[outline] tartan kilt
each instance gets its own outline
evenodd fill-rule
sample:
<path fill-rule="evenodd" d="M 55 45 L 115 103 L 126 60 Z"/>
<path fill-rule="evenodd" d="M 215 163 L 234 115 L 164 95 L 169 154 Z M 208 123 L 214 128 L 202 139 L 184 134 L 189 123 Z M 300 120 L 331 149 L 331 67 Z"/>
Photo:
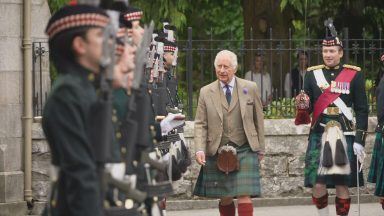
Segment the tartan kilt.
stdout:
<path fill-rule="evenodd" d="M 372 183 L 376 183 L 375 191 L 375 195 L 378 196 L 383 197 L 384 195 L 384 149 L 383 138 L 382 133 L 377 132 L 376 135 L 374 147 L 372 155 L 372 158 L 370 166 L 370 170 L 368 175 L 368 179 L 367 181 Z"/>
<path fill-rule="evenodd" d="M 206 157 L 206 165 L 201 167 L 199 175 L 194 190 L 193 194 L 197 196 L 214 198 L 227 197 L 249 196 L 253 197 L 260 196 L 261 192 L 260 179 L 259 162 L 257 153 L 252 151 L 248 144 L 245 144 L 236 148 L 240 165 L 240 169 L 237 171 L 229 173 L 228 175 L 218 170 L 216 163 L 217 155 Z"/>
<path fill-rule="evenodd" d="M 345 136 L 348 148 L 347 153 L 350 164 L 351 169 L 351 173 L 348 175 L 318 175 L 318 169 L 320 161 L 321 141 L 322 133 L 311 132 L 309 136 L 309 142 L 306 153 L 305 160 L 305 164 L 304 173 L 305 177 L 304 184 L 305 187 L 311 188 L 317 183 L 325 184 L 329 188 L 335 188 L 335 185 L 345 185 L 349 187 L 357 187 L 357 173 L 356 168 L 357 159 L 355 154 L 353 150 L 354 136 L 349 135 Z M 364 185 L 363 172 L 359 172 L 359 185 L 362 186 Z"/>

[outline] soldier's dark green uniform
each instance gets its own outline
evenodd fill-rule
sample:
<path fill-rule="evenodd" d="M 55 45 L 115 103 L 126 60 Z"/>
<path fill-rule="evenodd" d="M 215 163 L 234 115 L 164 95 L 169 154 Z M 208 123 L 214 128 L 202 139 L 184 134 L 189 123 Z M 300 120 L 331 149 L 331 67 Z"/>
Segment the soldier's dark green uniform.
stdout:
<path fill-rule="evenodd" d="M 108 16 L 101 10 L 90 6 L 78 5 L 64 7 L 54 14 L 47 26 L 51 54 L 59 73 L 44 109 L 43 120 L 43 128 L 52 153 L 52 164 L 58 169 L 58 180 L 53 188 L 50 203 L 50 214 L 55 215 L 90 215 L 95 216 L 102 215 L 102 210 L 100 186 L 95 157 L 94 147 L 90 141 L 90 121 L 93 117 L 90 111 L 97 100 L 96 90 L 94 84 L 95 74 L 77 63 L 71 49 L 73 38 L 85 33 L 87 29 L 94 27 L 101 28 L 105 27 L 109 21 Z M 60 25 L 64 20 L 70 21 L 65 25 Z M 89 20 L 82 20 L 82 16 L 87 16 Z"/>
<path fill-rule="evenodd" d="M 365 84 L 363 72 L 357 72 L 350 84 L 350 94 L 341 94 L 340 97 L 348 107 L 353 107 L 356 119 L 356 136 L 346 136 L 348 147 L 347 151 L 349 159 L 351 163 L 351 174 L 348 176 L 340 176 L 335 178 L 334 176 L 321 176 L 317 175 L 319 158 L 320 152 L 319 145 L 321 142 L 321 136 L 324 131 L 324 127 L 322 125 L 331 120 L 335 120 L 341 123 L 344 131 L 353 131 L 352 123 L 342 114 L 335 116 L 329 116 L 322 113 L 317 122 L 312 126 L 309 138 L 309 144 L 306 155 L 305 166 L 305 186 L 311 188 L 318 182 L 325 183 L 328 187 L 332 188 L 336 185 L 346 185 L 350 187 L 356 187 L 356 157 L 353 151 L 353 143 L 356 142 L 365 145 L 365 131 L 367 130 L 368 122 L 368 109 L 367 98 L 365 90 Z M 305 77 L 304 88 L 310 99 L 311 103 L 311 111 L 313 111 L 313 107 L 322 92 L 318 86 L 313 71 L 315 69 L 322 68 L 325 77 L 329 84 L 335 79 L 343 69 L 342 65 L 332 68 L 325 67 L 323 64 L 319 66 L 310 68 Z M 363 176 L 362 171 L 360 174 L 360 185 L 364 185 Z M 359 70 L 357 67 L 351 67 L 352 69 Z M 335 107 L 335 104 L 329 105 Z"/>
<path fill-rule="evenodd" d="M 376 135 L 374 147 L 372 155 L 372 158 L 370 166 L 370 170 L 368 176 L 368 182 L 375 183 L 375 196 L 381 197 L 381 203 L 384 210 L 384 198 L 383 200 L 384 194 L 384 144 L 383 140 L 384 124 L 384 80 L 382 77 L 376 90 L 377 106 L 377 118 L 378 124 L 376 128 Z"/>
<path fill-rule="evenodd" d="M 340 97 L 348 107 L 352 107 L 355 113 L 356 121 L 356 135 L 354 141 L 363 145 L 365 145 L 365 132 L 368 126 L 368 110 L 367 97 L 365 89 L 365 81 L 363 72 L 360 72 L 360 68 L 354 66 L 348 65 L 340 65 L 333 68 L 326 67 L 325 65 L 320 65 L 309 68 L 309 71 L 306 73 L 304 87 L 305 91 L 310 98 L 311 104 L 310 110 L 313 111 L 313 107 L 318 98 L 322 93 L 320 89 L 317 85 L 315 77 L 313 73 L 313 69 L 322 69 L 326 80 L 330 83 L 337 77 L 344 67 L 348 67 L 350 69 L 358 71 L 354 78 L 350 83 L 350 94 L 341 94 Z M 319 118 L 319 120 L 316 125 L 315 124 L 310 132 L 318 132 L 320 133 L 324 131 L 324 128 L 319 125 L 321 122 L 324 123 L 324 115 Z M 344 115 L 340 115 L 338 120 L 340 120 L 343 124 L 341 125 L 347 126 L 347 120 Z M 346 130 L 350 131 L 354 128 L 344 128 Z M 335 106 L 333 103 L 329 106 Z"/>
<path fill-rule="evenodd" d="M 92 74 L 82 67 L 77 65 L 70 69 L 65 75 L 60 75 L 54 86 L 51 94 L 45 106 L 43 120 L 43 128 L 52 152 L 52 164 L 60 168 L 58 185 L 58 189 L 57 206 L 62 215 L 100 215 L 101 210 L 100 199 L 99 182 L 96 170 L 96 166 L 92 144 L 89 141 L 87 132 L 89 119 L 92 118 L 89 111 L 91 106 L 97 100 L 95 89 L 87 77 Z M 83 208 L 91 204 L 96 206 L 89 208 Z"/>
<path fill-rule="evenodd" d="M 312 113 L 316 103 L 322 92 L 316 81 L 314 73 L 315 70 L 321 69 L 327 82 L 331 84 L 345 67 L 351 70 L 355 70 L 356 74 L 349 84 L 349 90 L 343 92 L 339 97 L 346 105 L 347 107 L 352 108 L 355 114 L 356 124 L 351 121 L 342 113 L 335 115 L 321 114 L 316 122 L 312 125 L 309 137 L 309 142 L 306 153 L 304 174 L 305 172 L 305 187 L 313 188 L 317 184 L 323 184 L 328 188 L 335 188 L 336 185 L 344 185 L 348 187 L 357 187 L 357 175 L 356 167 L 358 162 L 353 147 L 354 143 L 358 143 L 364 146 L 365 142 L 365 137 L 368 124 L 368 109 L 367 98 L 365 90 L 365 85 L 364 76 L 358 67 L 340 64 L 333 68 L 330 68 L 323 65 L 308 68 L 304 82 L 304 88 L 310 99 L 310 110 Z M 349 160 L 350 174 L 348 175 L 335 174 L 331 175 L 318 175 L 322 145 L 322 137 L 325 125 L 332 120 L 339 122 L 344 133 L 347 145 L 346 153 Z M 343 199 L 336 197 L 336 212 L 349 212 L 350 199 Z M 322 197 L 313 199 L 319 211 L 325 210 L 328 203 L 328 193 Z M 363 177 L 363 173 L 359 172 L 359 186 L 364 185 Z M 331 103 L 328 107 L 335 107 L 335 103 Z M 352 135 L 355 130 L 355 136 Z M 349 131 L 351 134 L 347 134 Z"/>

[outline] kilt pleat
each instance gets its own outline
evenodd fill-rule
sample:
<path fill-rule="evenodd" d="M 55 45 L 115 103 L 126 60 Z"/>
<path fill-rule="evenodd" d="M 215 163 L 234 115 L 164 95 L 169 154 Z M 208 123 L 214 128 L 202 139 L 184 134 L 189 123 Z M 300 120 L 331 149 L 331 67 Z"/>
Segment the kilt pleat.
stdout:
<path fill-rule="evenodd" d="M 383 197 L 384 195 L 384 149 L 383 138 L 382 133 L 376 133 L 376 135 L 374 147 L 373 151 L 372 156 L 369 173 L 368 174 L 368 179 L 367 181 L 372 183 L 376 183 L 375 190 L 375 195 L 378 196 Z"/>
<path fill-rule="evenodd" d="M 249 145 L 247 144 L 237 147 L 237 155 L 239 160 L 240 166 L 239 170 L 228 174 L 228 175 L 218 170 L 216 164 L 217 154 L 214 156 L 210 156 L 206 157 L 206 165 L 201 167 L 199 175 L 194 190 L 194 195 L 203 197 L 218 198 L 228 196 L 232 197 L 243 196 L 260 196 L 261 192 L 260 185 L 260 181 L 259 162 L 257 153 L 252 151 Z"/>
<path fill-rule="evenodd" d="M 345 185 L 349 187 L 357 187 L 357 160 L 356 156 L 353 151 L 354 136 L 346 136 L 347 146 L 347 153 L 349 161 L 351 168 L 351 173 L 348 175 L 318 175 L 318 169 L 320 161 L 321 141 L 322 137 L 322 133 L 317 133 L 311 132 L 309 137 L 309 141 L 306 153 L 305 160 L 305 164 L 304 173 L 305 177 L 304 186 L 310 188 L 311 188 L 317 183 L 325 184 L 329 188 L 335 188 L 335 185 Z M 359 174 L 359 185 L 362 186 L 364 185 L 363 177 L 363 173 L 361 171 Z"/>

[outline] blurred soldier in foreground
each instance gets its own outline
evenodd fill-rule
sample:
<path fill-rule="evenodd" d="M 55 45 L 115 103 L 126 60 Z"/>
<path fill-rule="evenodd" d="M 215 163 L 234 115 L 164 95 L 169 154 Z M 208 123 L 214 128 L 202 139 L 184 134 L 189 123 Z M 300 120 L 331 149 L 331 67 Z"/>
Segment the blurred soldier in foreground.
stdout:
<path fill-rule="evenodd" d="M 51 174 L 56 180 L 52 189 L 51 198 L 48 213 L 55 215 L 91 215 L 95 216 L 102 215 L 101 193 L 94 147 L 90 140 L 90 131 L 93 106 L 97 100 L 96 83 L 100 74 L 100 61 L 102 56 L 103 34 L 103 29 L 109 23 L 109 19 L 103 10 L 94 7 L 82 5 L 64 7 L 54 14 L 49 21 L 46 31 L 49 37 L 49 42 L 51 57 L 58 71 L 59 76 L 54 85 L 49 98 L 45 106 L 43 120 L 43 128 L 52 152 L 52 163 L 55 171 Z"/>

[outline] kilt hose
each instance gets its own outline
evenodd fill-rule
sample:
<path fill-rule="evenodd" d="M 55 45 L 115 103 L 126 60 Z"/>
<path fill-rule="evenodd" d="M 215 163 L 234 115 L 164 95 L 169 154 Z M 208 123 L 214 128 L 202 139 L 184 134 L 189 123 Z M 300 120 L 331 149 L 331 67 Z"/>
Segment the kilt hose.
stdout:
<path fill-rule="evenodd" d="M 354 156 L 353 146 L 354 140 L 354 136 L 345 136 L 348 148 L 346 150 L 350 164 L 351 169 L 351 173 L 348 175 L 318 175 L 318 169 L 320 161 L 321 145 L 322 133 L 317 133 L 311 132 L 309 136 L 309 142 L 306 153 L 305 160 L 305 165 L 304 172 L 305 176 L 304 187 L 312 188 L 316 183 L 326 184 L 327 188 L 335 188 L 335 185 L 345 185 L 349 187 L 357 187 L 356 167 L 357 159 L 355 154 Z M 361 171 L 359 174 L 359 181 L 360 187 L 364 185 L 363 177 L 363 173 Z"/>
<path fill-rule="evenodd" d="M 370 166 L 370 170 L 368 176 L 368 182 L 374 183 L 376 184 L 375 189 L 375 195 L 380 197 L 384 197 L 384 151 L 383 138 L 382 133 L 377 132 L 376 135 L 375 142 L 373 150 L 371 163 Z"/>
<path fill-rule="evenodd" d="M 257 153 L 252 151 L 248 143 L 237 147 L 237 155 L 240 165 L 240 170 L 229 173 L 228 175 L 223 172 L 219 171 L 216 164 L 217 154 L 214 156 L 206 156 L 206 165 L 201 167 L 199 175 L 194 190 L 193 194 L 197 196 L 214 198 L 227 197 L 249 196 L 253 197 L 260 196 L 261 193 L 260 180 L 259 162 Z"/>

